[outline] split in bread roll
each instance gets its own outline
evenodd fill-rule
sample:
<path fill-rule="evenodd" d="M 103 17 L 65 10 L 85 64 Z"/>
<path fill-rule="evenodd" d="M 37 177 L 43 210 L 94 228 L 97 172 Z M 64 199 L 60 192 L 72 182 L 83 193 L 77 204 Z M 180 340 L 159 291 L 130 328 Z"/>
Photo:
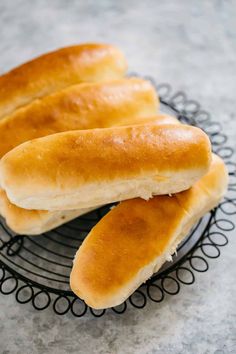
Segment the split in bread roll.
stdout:
<path fill-rule="evenodd" d="M 160 105 L 156 94 L 155 89 L 148 81 L 136 78 L 127 78 L 110 82 L 88 83 L 75 85 L 43 98 L 43 99 L 33 101 L 32 103 L 16 111 L 11 115 L 6 117 L 0 121 L 0 134 L 1 138 L 0 147 L 0 156 L 26 141 L 56 133 L 65 131 L 109 127 L 116 125 L 123 125 L 132 122 L 132 118 L 136 119 L 141 118 L 145 121 L 144 117 L 155 116 Z"/>
<path fill-rule="evenodd" d="M 4 191 L 0 189 L 0 214 L 4 217 L 7 224 L 12 230 L 18 234 L 29 235 L 38 235 L 42 233 L 46 232 L 67 222 L 96 208 L 95 207 L 91 209 L 81 209 L 62 211 L 31 210 L 25 209 L 18 207 L 10 202 L 6 195 Z M 130 118 L 133 124 L 142 124 L 145 122 L 149 123 L 164 124 L 178 124 L 178 121 L 175 117 L 164 114 L 160 114 L 156 116 L 151 118 Z M 0 143 L 0 151 L 2 147 L 2 140 Z"/>
<path fill-rule="evenodd" d="M 137 199 L 122 202 L 108 213 L 91 231 L 76 254 L 70 278 L 70 283 L 72 291 L 90 306 L 96 309 L 101 309 L 119 305 L 129 297 L 140 285 L 157 272 L 166 260 L 170 260 L 178 245 L 187 234 L 195 223 L 207 212 L 216 206 L 226 192 L 228 177 L 224 163 L 220 158 L 214 155 L 211 167 L 208 173 L 189 190 L 172 196 L 157 196 L 148 201 Z"/>
<path fill-rule="evenodd" d="M 74 84 L 84 82 L 95 82 L 103 80 L 109 80 L 118 79 L 124 76 L 127 66 L 124 56 L 120 50 L 112 45 L 102 44 L 83 44 L 64 48 L 45 54 L 26 63 L 8 72 L 0 77 L 0 118 L 10 114 L 18 108 L 28 104 L 36 98 L 42 97 Z"/>
<path fill-rule="evenodd" d="M 101 129 L 97 129 L 60 133 L 37 139 L 24 143 L 7 153 L 0 162 L 0 183 L 12 203 L 23 208 L 30 209 L 55 210 L 68 210 L 82 208 L 89 208 L 94 206 L 136 197 L 150 199 L 153 195 L 175 193 L 187 189 L 206 173 L 209 167 L 211 159 L 211 149 L 210 142 L 206 134 L 198 128 L 184 125 L 163 125 L 147 124 Z"/>

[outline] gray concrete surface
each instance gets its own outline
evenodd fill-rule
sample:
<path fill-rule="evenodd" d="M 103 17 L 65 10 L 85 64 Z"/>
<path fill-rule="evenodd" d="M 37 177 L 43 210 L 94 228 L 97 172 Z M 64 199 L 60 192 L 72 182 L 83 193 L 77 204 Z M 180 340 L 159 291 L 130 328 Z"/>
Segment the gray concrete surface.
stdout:
<path fill-rule="evenodd" d="M 186 0 L 178 1 L 134 1 L 116 0 L 86 1 L 47 0 L 30 1 L 11 0 L 0 2 L 0 72 L 4 72 L 14 66 L 36 55 L 60 46 L 87 41 L 102 41 L 114 43 L 123 49 L 129 61 L 130 70 L 145 74 L 153 75 L 157 81 L 170 83 L 176 90 L 183 89 L 190 98 L 195 98 L 211 113 L 215 120 L 221 122 L 230 139 L 230 145 L 236 147 L 235 93 L 236 89 L 236 1 L 225 0 L 205 1 Z M 236 353 L 236 269 L 235 258 L 236 244 L 235 233 L 231 233 L 229 245 L 222 249 L 221 258 L 211 262 L 210 270 L 206 273 L 197 275 L 195 285 L 183 287 L 178 295 L 168 297 L 161 304 L 149 303 L 144 310 L 131 310 L 122 316 L 108 314 L 102 318 L 96 319 L 88 315 L 80 319 L 67 315 L 58 317 L 49 309 L 38 313 L 29 305 L 19 305 L 12 296 L 0 296 L 0 353 L 5 354 L 51 353 L 55 354 L 78 353 L 126 354 L 211 353 Z"/>

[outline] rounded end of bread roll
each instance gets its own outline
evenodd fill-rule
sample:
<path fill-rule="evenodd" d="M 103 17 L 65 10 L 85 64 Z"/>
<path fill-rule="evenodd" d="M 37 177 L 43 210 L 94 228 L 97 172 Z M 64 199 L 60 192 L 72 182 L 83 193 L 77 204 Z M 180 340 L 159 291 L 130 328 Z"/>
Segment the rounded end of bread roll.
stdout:
<path fill-rule="evenodd" d="M 33 210 L 26 210 L 18 207 L 10 202 L 7 197 L 5 192 L 0 188 L 0 214 L 6 221 L 6 223 L 10 229 L 18 234 L 22 235 L 27 234 L 40 234 L 39 225 L 43 222 L 50 217 L 50 212 L 45 211 Z"/>
<path fill-rule="evenodd" d="M 208 171 L 204 177 L 204 180 L 203 178 L 198 181 L 199 186 L 206 191 L 209 195 L 210 197 L 212 194 L 212 190 L 215 190 L 218 195 L 219 195 L 221 199 L 225 194 L 227 191 L 228 184 L 229 180 L 229 177 L 227 167 L 222 158 L 217 155 L 213 153 L 212 154 L 212 159 L 209 171 Z"/>

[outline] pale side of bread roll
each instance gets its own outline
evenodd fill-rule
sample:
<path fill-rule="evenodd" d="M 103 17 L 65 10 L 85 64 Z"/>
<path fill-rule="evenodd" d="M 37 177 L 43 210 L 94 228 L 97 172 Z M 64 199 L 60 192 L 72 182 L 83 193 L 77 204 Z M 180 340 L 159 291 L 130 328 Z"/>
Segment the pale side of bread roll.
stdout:
<path fill-rule="evenodd" d="M 132 122 L 132 118 L 142 118 L 156 115 L 159 107 L 159 101 L 156 94 L 155 89 L 148 81 L 136 78 L 127 78 L 108 82 L 90 83 L 74 85 L 43 98 L 34 101 L 29 105 L 17 110 L 11 115 L 6 117 L 0 121 L 0 134 L 1 138 L 0 147 L 0 156 L 2 156 L 7 152 L 24 142 L 32 139 L 64 131 L 86 129 L 110 127 L 116 125 L 123 125 Z"/>
<path fill-rule="evenodd" d="M 91 231 L 76 254 L 70 278 L 70 285 L 74 293 L 86 302 L 90 306 L 96 309 L 101 309 L 119 305 L 129 297 L 140 285 L 157 272 L 166 260 L 170 260 L 178 245 L 187 234 L 195 223 L 207 212 L 216 206 L 226 192 L 228 179 L 227 171 L 223 162 L 219 157 L 213 156 L 212 164 L 208 173 L 189 190 L 172 196 L 157 196 L 148 201 L 137 199 L 122 202 L 108 213 Z"/>
<path fill-rule="evenodd" d="M 103 80 L 110 80 L 122 78 L 126 72 L 127 64 L 123 54 L 119 49 L 111 45 L 105 44 L 91 43 L 72 46 L 56 50 L 38 57 L 8 72 L 0 77 L 0 118 L 10 114 L 18 108 L 28 104 L 35 99 L 52 93 L 74 84 L 84 82 L 95 82 Z"/>
<path fill-rule="evenodd" d="M 0 189 L 0 215 L 4 217 L 7 224 L 12 230 L 18 234 L 29 235 L 38 235 L 42 233 L 46 232 L 67 222 L 96 208 L 95 207 L 91 209 L 81 209 L 62 211 L 31 210 L 25 209 L 18 207 L 10 202 L 6 195 L 4 191 Z M 157 116 L 150 118 L 130 118 L 131 124 L 155 123 L 160 125 L 165 124 L 178 124 L 179 122 L 175 117 L 164 114 L 158 114 Z M 1 142 L 0 143 L 0 150 L 1 148 Z"/>
<path fill-rule="evenodd" d="M 57 210 L 68 210 L 80 208 L 89 208 L 94 206 L 136 197 L 150 199 L 153 195 L 175 193 L 187 189 L 206 173 L 209 167 L 211 159 L 211 149 L 210 142 L 206 134 L 198 128 L 184 125 L 163 125 L 147 124 L 101 129 L 97 129 L 60 133 L 26 142 L 7 153 L 0 162 L 0 186 L 5 190 L 10 201 L 18 206 L 28 209 Z"/>
<path fill-rule="evenodd" d="M 25 235 L 37 235 L 46 232 L 55 228 L 77 217 L 89 212 L 95 208 L 85 209 L 49 212 L 50 211 L 34 210 L 28 210 L 20 208 L 11 203 L 8 199 L 4 191 L 0 189 L 0 212 L 1 216 L 5 219 L 8 226 L 12 230 L 18 234 Z"/>

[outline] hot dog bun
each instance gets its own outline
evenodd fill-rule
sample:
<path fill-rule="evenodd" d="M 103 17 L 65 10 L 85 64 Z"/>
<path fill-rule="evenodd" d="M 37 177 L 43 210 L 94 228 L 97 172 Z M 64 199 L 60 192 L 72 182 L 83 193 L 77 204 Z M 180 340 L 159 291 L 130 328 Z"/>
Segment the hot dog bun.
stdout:
<path fill-rule="evenodd" d="M 184 125 L 164 125 L 146 124 L 121 127 L 60 133 L 37 139 L 24 143 L 12 150 L 3 157 L 0 163 L 0 179 L 1 187 L 5 190 L 10 201 L 18 206 L 28 209 L 57 210 L 68 210 L 80 208 L 87 208 L 112 202 L 137 197 L 148 199 L 153 195 L 175 193 L 187 189 L 206 173 L 209 167 L 211 159 L 211 149 L 209 140 L 205 133 L 198 128 Z"/>
<path fill-rule="evenodd" d="M 75 85 L 48 96 L 42 99 L 33 101 L 32 103 L 18 110 L 11 115 L 5 118 L 0 121 L 0 134 L 1 138 L 0 147 L 0 157 L 15 147 L 26 141 L 36 138 L 46 136 L 51 134 L 70 130 L 74 130 L 110 127 L 116 125 L 123 125 L 132 122 L 132 118 L 136 119 L 141 118 L 145 121 L 144 117 L 155 116 L 159 107 L 159 102 L 153 86 L 147 81 L 136 78 L 128 78 L 109 82 L 89 83 Z"/>
<path fill-rule="evenodd" d="M 90 43 L 92 44 L 82 44 L 59 49 L 55 51 L 40 56 L 8 72 L 0 77 L 0 119 L 5 116 L 10 114 L 18 108 L 28 104 L 37 98 L 43 97 L 57 91 L 74 84 L 84 82 L 95 82 L 103 80 L 109 80 L 118 79 L 124 76 L 127 66 L 124 56 L 119 49 L 111 45 Z"/>
<path fill-rule="evenodd" d="M 220 158 L 214 155 L 209 172 L 196 183 L 191 189 L 172 196 L 157 196 L 150 200 L 135 199 L 122 202 L 108 213 L 91 231 L 76 254 L 70 278 L 70 285 L 74 293 L 86 302 L 90 306 L 97 309 L 112 307 L 120 304 L 154 273 L 158 271 L 164 262 L 170 259 L 180 242 L 187 234 L 193 225 L 208 211 L 215 207 L 226 192 L 228 179 L 227 171 L 223 162 Z"/>
<path fill-rule="evenodd" d="M 92 210 L 90 209 L 81 209 L 62 211 L 31 210 L 25 209 L 18 207 L 10 202 L 6 195 L 4 191 L 0 189 L 0 214 L 4 217 L 7 224 L 12 230 L 18 234 L 29 235 L 38 235 L 42 233 L 46 232 Z M 156 116 L 151 118 L 136 118 L 130 117 L 130 120 L 133 124 L 154 123 L 161 125 L 164 124 L 178 124 L 179 122 L 175 117 L 164 114 L 160 114 Z M 2 150 L 3 139 L 0 142 L 0 150 Z"/>

